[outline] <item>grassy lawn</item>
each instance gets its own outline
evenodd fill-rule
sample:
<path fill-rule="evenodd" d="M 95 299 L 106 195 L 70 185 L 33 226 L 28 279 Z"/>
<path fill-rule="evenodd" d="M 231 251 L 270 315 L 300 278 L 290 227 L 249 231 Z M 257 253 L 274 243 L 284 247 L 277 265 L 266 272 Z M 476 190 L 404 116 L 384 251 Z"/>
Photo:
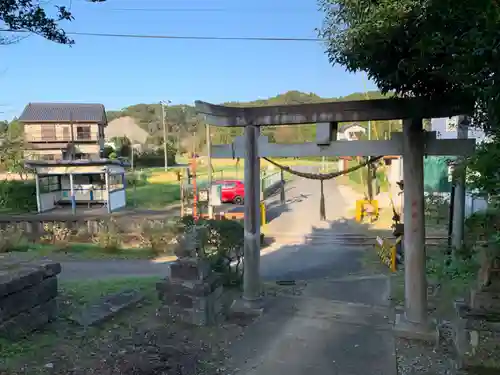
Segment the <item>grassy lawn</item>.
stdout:
<path fill-rule="evenodd" d="M 180 192 L 179 185 L 176 180 L 174 181 L 169 181 L 161 182 L 154 180 L 155 174 L 153 174 L 148 184 L 141 186 L 127 188 L 127 205 L 131 207 L 137 207 L 149 209 L 162 209 L 171 204 L 179 202 L 180 198 Z"/>
<path fill-rule="evenodd" d="M 118 349 L 115 341 L 116 337 L 127 337 L 131 335 L 137 325 L 147 321 L 154 312 L 158 304 L 155 294 L 155 284 L 159 278 L 122 278 L 115 279 L 61 282 L 59 298 L 60 314 L 58 320 L 26 339 L 15 342 L 0 339 L 0 373 L 17 374 L 36 374 L 73 373 L 72 371 L 62 372 L 77 364 L 87 371 L 94 367 L 98 361 L 109 356 L 111 350 Z M 146 297 L 142 304 L 113 318 L 103 325 L 89 328 L 85 330 L 69 321 L 68 317 L 74 312 L 102 296 L 128 288 L 140 290 Z"/>

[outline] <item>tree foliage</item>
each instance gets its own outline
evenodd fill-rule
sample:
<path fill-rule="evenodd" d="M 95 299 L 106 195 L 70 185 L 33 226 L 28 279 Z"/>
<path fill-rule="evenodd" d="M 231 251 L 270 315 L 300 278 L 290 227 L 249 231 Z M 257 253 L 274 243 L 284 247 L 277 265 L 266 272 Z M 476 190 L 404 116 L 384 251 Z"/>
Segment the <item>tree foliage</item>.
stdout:
<path fill-rule="evenodd" d="M 52 5 L 54 11 L 51 14 L 48 9 L 50 2 L 45 6 L 40 2 L 36 0 L 2 0 L 0 3 L 0 19 L 7 29 L 14 31 L 23 31 L 39 35 L 51 41 L 58 43 L 71 45 L 75 42 L 68 37 L 64 30 L 60 28 L 59 24 L 64 21 L 71 21 L 74 19 L 72 14 L 68 8 L 64 5 Z M 15 38 L 8 38 L 0 36 L 0 44 L 9 44 L 17 40 Z M 106 0 L 87 0 L 90 2 L 103 2 Z"/>
<path fill-rule="evenodd" d="M 169 140 L 182 153 L 188 153 L 194 150 L 198 152 L 203 151 L 206 143 L 205 137 L 204 124 L 197 115 L 194 107 L 187 105 L 172 105 L 165 107 L 165 121 L 168 128 Z M 385 98 L 379 91 L 371 91 L 367 93 L 354 93 L 344 97 L 330 98 L 323 98 L 313 93 L 308 93 L 292 90 L 274 97 L 248 102 L 229 102 L 224 104 L 230 106 L 257 106 L 312 103 L 331 101 L 361 100 Z M 107 116 L 109 121 L 120 117 L 127 116 L 133 117 L 142 128 L 151 134 L 150 138 L 148 143 L 159 145 L 163 144 L 163 127 L 161 121 L 161 108 L 159 104 L 137 104 L 125 108 L 120 111 L 108 111 Z M 268 136 L 271 142 L 290 143 L 313 141 L 315 137 L 315 126 L 309 125 L 281 127 L 268 126 L 262 129 L 262 134 Z M 242 135 L 242 128 L 221 128 L 213 127 L 211 131 L 213 144 L 227 144 L 232 142 L 236 136 Z M 372 122 L 375 139 L 386 137 L 390 130 L 397 131 L 399 126 L 393 122 L 385 121 Z M 368 122 L 361 122 L 362 126 L 368 127 Z"/>
<path fill-rule="evenodd" d="M 486 129 L 500 120 L 500 78 L 498 74 L 500 34 L 497 29 L 500 18 L 500 3 L 489 0 L 377 0 L 319 0 L 320 7 L 325 13 L 324 23 L 319 34 L 327 40 L 327 52 L 331 63 L 341 65 L 351 72 L 365 71 L 384 93 L 393 92 L 401 96 L 419 96 L 438 98 L 445 94 L 463 94 L 466 99 L 474 99 L 477 105 L 476 118 Z"/>

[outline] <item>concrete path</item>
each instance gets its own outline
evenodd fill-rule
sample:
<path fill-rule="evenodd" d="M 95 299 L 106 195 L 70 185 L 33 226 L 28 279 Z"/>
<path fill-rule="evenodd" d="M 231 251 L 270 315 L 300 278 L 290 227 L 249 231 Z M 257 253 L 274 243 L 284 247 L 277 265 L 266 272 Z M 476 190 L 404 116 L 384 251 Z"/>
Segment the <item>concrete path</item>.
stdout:
<path fill-rule="evenodd" d="M 246 375 L 273 375 L 277 374 L 296 375 L 397 375 L 396 360 L 393 335 L 391 329 L 392 315 L 387 303 L 388 283 L 385 277 L 334 279 L 314 281 L 307 285 L 302 296 L 296 297 L 279 297 L 268 309 L 262 318 L 249 327 L 243 337 L 231 346 L 232 366 L 237 374 Z"/>

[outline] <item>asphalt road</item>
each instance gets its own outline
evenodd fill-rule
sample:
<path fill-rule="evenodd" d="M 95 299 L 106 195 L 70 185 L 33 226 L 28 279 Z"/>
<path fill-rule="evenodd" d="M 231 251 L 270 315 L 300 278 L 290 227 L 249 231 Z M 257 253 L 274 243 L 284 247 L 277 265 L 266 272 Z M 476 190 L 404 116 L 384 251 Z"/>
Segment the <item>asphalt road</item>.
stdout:
<path fill-rule="evenodd" d="M 348 208 L 334 181 L 325 181 L 325 192 L 327 221 L 323 222 L 319 219 L 320 187 L 319 181 L 312 181 L 298 178 L 286 186 L 286 204 L 280 204 L 279 194 L 268 199 L 268 216 L 271 220 L 263 230 L 264 235 L 274 238 L 273 248 L 261 257 L 261 272 L 264 279 L 281 279 L 286 278 L 307 279 L 327 276 L 335 270 L 340 276 L 351 273 L 357 264 L 357 256 L 353 256 L 353 248 L 338 242 L 338 236 L 352 231 L 352 223 L 348 223 L 343 220 Z M 166 276 L 168 272 L 168 263 L 156 263 L 146 260 L 100 260 L 98 261 L 73 261 L 63 262 L 63 271 L 60 278 L 64 280 L 148 276 Z"/>

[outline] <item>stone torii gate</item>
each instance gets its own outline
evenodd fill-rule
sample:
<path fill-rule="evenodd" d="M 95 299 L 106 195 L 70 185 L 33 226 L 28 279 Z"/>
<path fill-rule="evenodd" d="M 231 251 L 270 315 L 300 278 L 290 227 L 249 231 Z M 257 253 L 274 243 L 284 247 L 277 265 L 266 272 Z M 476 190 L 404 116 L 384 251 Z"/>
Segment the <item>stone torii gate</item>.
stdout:
<path fill-rule="evenodd" d="M 249 307 L 258 305 L 260 297 L 260 277 L 259 204 L 259 175 L 260 157 L 343 156 L 364 156 L 403 155 L 404 201 L 404 228 L 405 274 L 405 314 L 396 320 L 396 329 L 400 334 L 411 337 L 433 337 L 433 329 L 427 317 L 427 296 L 425 236 L 423 159 L 425 155 L 444 155 L 467 156 L 474 152 L 475 143 L 474 139 L 448 139 L 438 140 L 434 132 L 424 132 L 422 119 L 469 115 L 473 109 L 473 103 L 458 105 L 456 99 L 444 97 L 438 101 L 430 101 L 419 98 L 400 98 L 291 105 L 252 107 L 231 107 L 211 104 L 200 101 L 195 102 L 198 113 L 204 115 L 207 125 L 226 127 L 244 127 L 244 136 L 237 138 L 233 144 L 212 146 L 210 155 L 214 158 L 245 158 L 245 184 L 247 188 L 245 197 L 244 280 L 243 300 Z M 338 122 L 403 119 L 403 133 L 392 133 L 390 140 L 353 141 L 336 141 Z M 267 137 L 259 136 L 261 126 L 315 124 L 317 128 L 316 142 L 296 144 L 274 144 L 268 142 Z"/>

